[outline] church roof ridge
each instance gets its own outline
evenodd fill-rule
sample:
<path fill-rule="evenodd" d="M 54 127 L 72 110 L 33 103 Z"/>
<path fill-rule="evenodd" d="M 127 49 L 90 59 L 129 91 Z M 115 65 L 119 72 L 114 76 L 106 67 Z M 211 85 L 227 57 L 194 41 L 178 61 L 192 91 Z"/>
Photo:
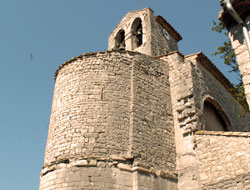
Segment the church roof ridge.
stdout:
<path fill-rule="evenodd" d="M 191 54 L 185 56 L 186 59 L 190 60 L 194 59 L 198 60 L 201 65 L 205 68 L 219 81 L 220 81 L 223 86 L 231 93 L 234 98 L 238 101 L 238 100 L 235 87 L 234 86 L 225 76 L 207 56 L 201 51 L 199 52 L 198 52 Z M 243 100 L 238 102 L 245 108 L 247 107 L 247 102 Z"/>
<path fill-rule="evenodd" d="M 172 25 L 167 22 L 162 16 L 158 15 L 159 16 L 155 16 L 156 20 L 165 28 L 172 34 L 177 41 L 178 41 L 182 40 L 182 36 L 172 27 Z"/>
<path fill-rule="evenodd" d="M 154 12 L 150 7 L 146 7 L 144 8 L 131 11 L 130 10 L 127 14 L 141 11 L 145 10 L 149 10 L 154 13 Z"/>
<path fill-rule="evenodd" d="M 200 52 L 198 52 L 191 54 L 185 56 L 186 59 L 192 59 L 192 56 L 195 59 L 199 60 L 199 63 L 202 65 L 212 74 L 227 88 L 232 89 L 230 88 L 234 88 L 233 84 L 228 80 L 225 76 L 216 66 L 201 50 Z"/>

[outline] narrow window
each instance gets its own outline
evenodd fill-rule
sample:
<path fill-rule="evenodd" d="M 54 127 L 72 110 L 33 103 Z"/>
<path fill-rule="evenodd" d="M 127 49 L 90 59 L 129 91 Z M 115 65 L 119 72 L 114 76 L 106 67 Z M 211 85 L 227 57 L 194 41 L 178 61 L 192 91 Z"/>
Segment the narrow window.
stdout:
<path fill-rule="evenodd" d="M 115 49 L 124 50 L 125 50 L 126 46 L 125 41 L 125 32 L 122 28 L 117 34 L 115 38 Z"/>
<path fill-rule="evenodd" d="M 140 18 L 136 18 L 133 23 L 132 26 L 132 41 L 133 49 L 134 49 L 141 46 L 143 43 L 143 35 L 142 22 Z"/>
<path fill-rule="evenodd" d="M 210 131 L 227 131 L 227 126 L 225 122 L 218 111 L 214 106 L 214 105 L 206 101 L 205 100 L 204 106 L 203 113 L 204 129 Z"/>

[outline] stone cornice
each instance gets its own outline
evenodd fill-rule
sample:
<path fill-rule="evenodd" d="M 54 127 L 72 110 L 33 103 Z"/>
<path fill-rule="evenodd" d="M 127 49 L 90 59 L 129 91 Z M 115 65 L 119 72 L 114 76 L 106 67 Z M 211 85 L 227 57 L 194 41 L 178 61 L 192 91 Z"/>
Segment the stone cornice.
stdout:
<path fill-rule="evenodd" d="M 219 131 L 197 131 L 196 130 L 195 135 L 207 135 L 222 136 L 228 136 L 243 137 L 250 137 L 250 132 L 235 132 Z"/>

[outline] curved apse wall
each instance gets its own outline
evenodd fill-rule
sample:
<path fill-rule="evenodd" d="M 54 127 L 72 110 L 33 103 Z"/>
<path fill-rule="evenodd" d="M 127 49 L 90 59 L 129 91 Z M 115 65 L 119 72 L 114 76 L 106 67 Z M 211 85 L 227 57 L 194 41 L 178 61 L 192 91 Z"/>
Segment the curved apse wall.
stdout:
<path fill-rule="evenodd" d="M 139 175 L 138 179 L 134 185 L 141 186 L 146 186 L 150 189 L 163 189 L 167 187 L 176 187 L 176 176 L 175 171 L 176 161 L 173 120 L 168 76 L 169 68 L 165 62 L 140 53 L 124 51 L 107 51 L 82 55 L 71 59 L 60 66 L 55 75 L 55 86 L 48 138 L 46 148 L 44 165 L 41 175 L 40 190 L 46 190 L 59 188 L 63 185 L 69 189 L 91 189 L 93 185 L 100 189 L 131 189 L 133 185 L 133 173 L 142 168 L 148 175 Z M 159 178 L 155 177 L 155 173 L 162 174 Z M 162 176 L 168 177 L 166 181 Z"/>
<path fill-rule="evenodd" d="M 126 154 L 128 144 L 130 101 L 130 82 L 131 68 L 128 62 L 129 57 L 106 53 L 83 57 L 75 60 L 68 64 L 66 64 L 57 71 L 51 117 L 45 160 L 45 164 L 58 160 L 68 159 L 73 156 L 86 157 L 90 156 L 95 157 L 105 156 L 113 154 Z"/>

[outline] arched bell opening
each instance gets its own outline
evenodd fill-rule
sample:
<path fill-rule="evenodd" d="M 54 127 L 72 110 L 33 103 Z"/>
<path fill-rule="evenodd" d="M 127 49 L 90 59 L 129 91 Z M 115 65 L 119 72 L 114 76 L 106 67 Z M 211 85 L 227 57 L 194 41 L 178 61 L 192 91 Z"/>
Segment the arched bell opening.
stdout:
<path fill-rule="evenodd" d="M 125 38 L 125 32 L 122 28 L 117 34 L 115 38 L 115 49 L 124 50 L 126 49 Z"/>
<path fill-rule="evenodd" d="M 231 125 L 229 120 L 226 115 L 222 110 L 219 104 L 216 102 L 212 100 L 209 99 L 205 101 L 203 107 L 203 129 L 209 131 L 227 131 L 231 130 Z"/>
<path fill-rule="evenodd" d="M 140 18 L 136 18 L 133 23 L 132 26 L 132 30 L 131 28 L 132 34 L 132 48 L 135 49 L 139 47 L 143 44 L 143 33 L 142 22 Z"/>

